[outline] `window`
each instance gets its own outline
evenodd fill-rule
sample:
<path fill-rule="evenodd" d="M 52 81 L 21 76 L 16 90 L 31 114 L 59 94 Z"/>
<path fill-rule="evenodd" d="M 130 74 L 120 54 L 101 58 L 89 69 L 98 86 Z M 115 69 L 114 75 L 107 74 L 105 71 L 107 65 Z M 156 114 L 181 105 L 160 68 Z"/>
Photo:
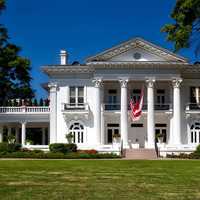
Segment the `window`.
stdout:
<path fill-rule="evenodd" d="M 141 90 L 139 89 L 133 89 L 132 92 L 131 97 L 133 100 L 135 102 L 140 100 Z"/>
<path fill-rule="evenodd" d="M 156 129 L 155 127 L 156 142 L 158 142 L 158 137 L 162 136 L 162 142 L 165 143 L 166 143 L 167 139 L 167 124 L 164 124 L 159 123 L 155 124 Z"/>
<path fill-rule="evenodd" d="M 143 124 L 131 124 L 131 127 L 138 128 L 142 128 L 143 126 Z"/>
<path fill-rule="evenodd" d="M 84 126 L 82 124 L 78 123 L 75 123 L 71 125 L 70 128 L 70 133 L 74 134 L 73 135 L 73 142 L 76 144 L 84 143 Z"/>
<path fill-rule="evenodd" d="M 117 104 L 117 90 L 115 89 L 109 89 L 108 92 L 107 100 L 107 104 L 105 105 L 105 109 L 108 110 L 118 110 L 119 108 L 119 104 Z"/>
<path fill-rule="evenodd" d="M 199 122 L 195 122 L 197 123 L 192 124 L 190 128 L 190 143 L 195 144 L 200 144 L 200 123 Z"/>
<path fill-rule="evenodd" d="M 195 104 L 200 102 L 200 87 L 191 87 L 190 90 L 190 103 L 195 103 Z"/>
<path fill-rule="evenodd" d="M 162 105 L 165 104 L 165 90 L 163 89 L 157 89 L 157 103 L 158 105 Z"/>
<path fill-rule="evenodd" d="M 72 86 L 71 88 L 70 86 L 70 105 L 73 106 L 82 106 L 84 103 L 84 87 L 76 87 Z"/>

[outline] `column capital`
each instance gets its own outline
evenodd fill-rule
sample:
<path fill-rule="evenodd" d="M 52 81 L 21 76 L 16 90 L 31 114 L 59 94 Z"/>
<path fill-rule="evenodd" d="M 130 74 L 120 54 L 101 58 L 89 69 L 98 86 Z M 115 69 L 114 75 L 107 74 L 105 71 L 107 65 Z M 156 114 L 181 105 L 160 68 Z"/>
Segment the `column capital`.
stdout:
<path fill-rule="evenodd" d="M 57 83 L 53 82 L 51 82 L 48 84 L 48 88 L 49 88 L 51 92 L 56 92 L 58 87 Z"/>
<path fill-rule="evenodd" d="M 121 88 L 127 88 L 128 82 L 130 80 L 126 79 L 120 79 L 119 81 L 121 85 Z"/>
<path fill-rule="evenodd" d="M 24 121 L 20 121 L 20 123 L 26 125 L 27 123 L 27 121 L 23 120 Z"/>
<path fill-rule="evenodd" d="M 182 79 L 181 78 L 177 78 L 172 80 L 172 84 L 174 88 L 179 88 L 182 82 Z"/>
<path fill-rule="evenodd" d="M 156 78 L 148 78 L 147 80 L 146 78 L 147 87 L 149 88 L 153 88 L 154 87 L 155 79 Z"/>
<path fill-rule="evenodd" d="M 93 79 L 92 82 L 93 82 L 95 87 L 97 88 L 101 88 L 103 86 L 103 82 L 102 79 L 98 78 L 100 79 Z"/>

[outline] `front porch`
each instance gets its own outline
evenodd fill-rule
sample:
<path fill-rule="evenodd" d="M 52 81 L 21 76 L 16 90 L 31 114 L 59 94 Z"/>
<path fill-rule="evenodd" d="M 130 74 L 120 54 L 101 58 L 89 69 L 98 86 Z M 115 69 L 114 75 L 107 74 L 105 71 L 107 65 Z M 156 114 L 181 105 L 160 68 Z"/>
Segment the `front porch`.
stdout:
<path fill-rule="evenodd" d="M 16 143 L 20 143 L 23 147 L 27 147 L 31 149 L 48 149 L 49 139 L 49 114 L 50 110 L 49 107 L 45 106 L 22 106 L 18 107 L 0 107 L 0 142 L 2 142 L 7 141 L 9 136 L 14 136 Z"/>

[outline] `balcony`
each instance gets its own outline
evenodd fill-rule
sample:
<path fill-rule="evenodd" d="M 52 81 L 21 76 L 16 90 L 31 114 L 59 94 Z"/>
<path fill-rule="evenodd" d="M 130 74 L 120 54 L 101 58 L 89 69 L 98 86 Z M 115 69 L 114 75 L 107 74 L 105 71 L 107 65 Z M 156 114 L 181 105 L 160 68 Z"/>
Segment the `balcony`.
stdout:
<path fill-rule="evenodd" d="M 63 103 L 62 106 L 62 112 L 64 117 L 66 121 L 67 122 L 75 118 L 84 119 L 88 120 L 89 114 L 89 105 L 86 103 L 77 104 Z"/>
<path fill-rule="evenodd" d="M 88 104 L 86 103 L 72 104 L 74 103 L 63 103 L 63 111 L 69 111 L 73 112 L 74 111 L 84 111 L 89 109 L 88 106 Z"/>
<path fill-rule="evenodd" d="M 112 104 L 106 103 L 102 105 L 104 106 L 103 107 L 105 111 L 119 111 L 121 109 L 121 105 L 119 104 Z M 166 111 L 171 109 L 172 107 L 170 103 L 166 103 L 164 104 L 155 104 L 154 106 L 155 110 L 160 111 Z M 147 110 L 147 104 L 144 104 L 142 109 L 143 111 Z M 128 103 L 128 110 L 130 110 L 130 106 Z"/>
<path fill-rule="evenodd" d="M 19 107 L 0 107 L 0 114 L 15 114 L 20 113 L 18 114 L 22 113 L 20 114 L 29 113 L 48 113 L 50 112 L 50 108 L 47 106 L 21 106 Z"/>
<path fill-rule="evenodd" d="M 200 112 L 200 104 L 194 103 L 188 103 L 186 106 L 186 111 L 195 111 Z"/>

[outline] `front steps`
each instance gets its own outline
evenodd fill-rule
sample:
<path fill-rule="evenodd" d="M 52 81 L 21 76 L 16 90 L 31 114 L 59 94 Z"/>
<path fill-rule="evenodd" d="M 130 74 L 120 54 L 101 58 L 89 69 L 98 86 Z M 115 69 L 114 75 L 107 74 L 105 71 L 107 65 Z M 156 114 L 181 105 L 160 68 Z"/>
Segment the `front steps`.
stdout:
<path fill-rule="evenodd" d="M 145 149 L 139 148 L 141 149 L 124 149 L 124 159 L 134 159 L 149 160 L 157 159 L 157 155 L 155 149 Z"/>

